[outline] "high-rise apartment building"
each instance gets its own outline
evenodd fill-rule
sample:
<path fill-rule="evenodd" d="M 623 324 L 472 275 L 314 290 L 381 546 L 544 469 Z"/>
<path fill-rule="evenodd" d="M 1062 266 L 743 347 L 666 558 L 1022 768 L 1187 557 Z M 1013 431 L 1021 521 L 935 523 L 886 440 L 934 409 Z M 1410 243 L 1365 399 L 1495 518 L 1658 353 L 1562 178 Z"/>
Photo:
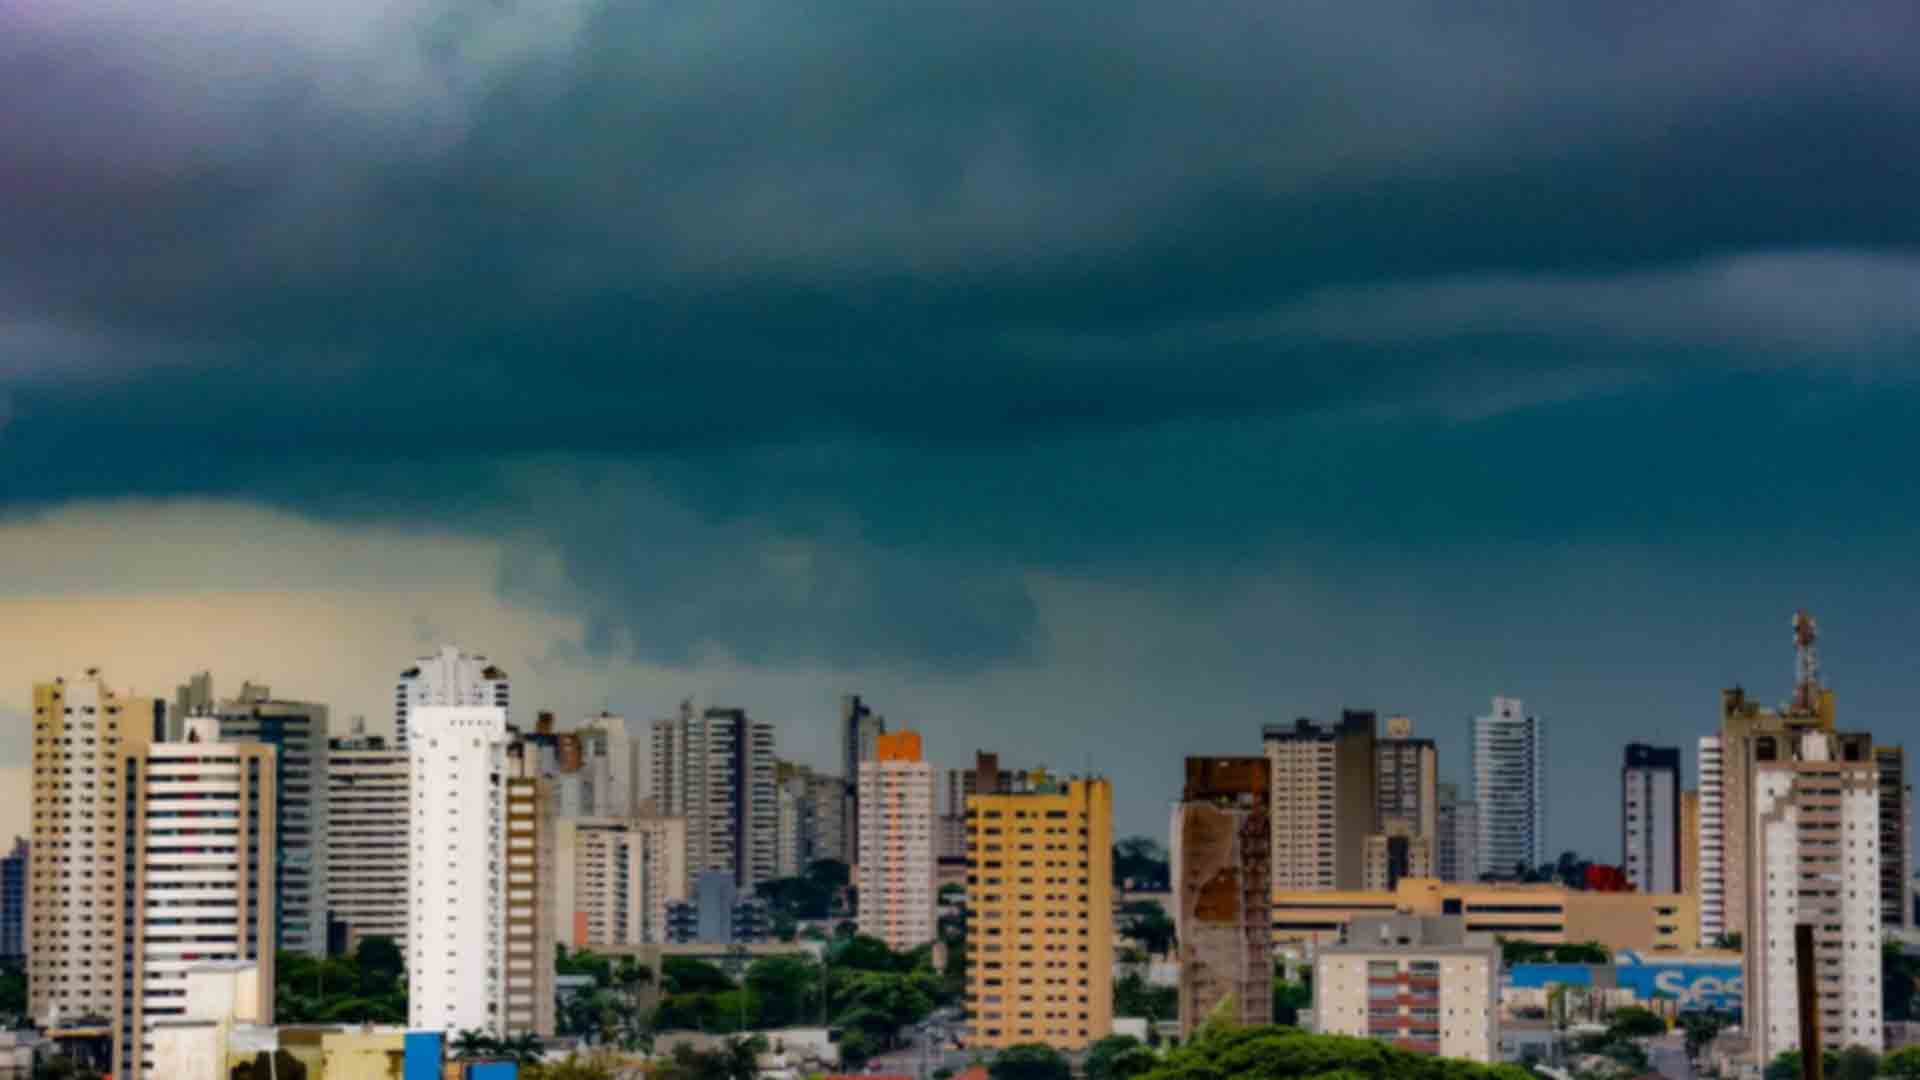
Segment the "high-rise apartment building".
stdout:
<path fill-rule="evenodd" d="M 550 1037 L 555 1033 L 556 1016 L 555 977 L 555 845 L 552 782 L 541 774 L 539 751 L 534 743 L 515 739 L 505 746 L 505 844 L 500 866 L 504 930 L 500 970 L 502 1031 Z"/>
<path fill-rule="evenodd" d="M 423 705 L 413 709 L 410 754 L 409 977 L 409 1027 L 455 1033 L 469 1028 L 506 1034 L 504 969 L 507 919 L 504 862 L 507 850 L 507 749 L 510 742 L 504 709 L 492 706 Z"/>
<path fill-rule="evenodd" d="M 543 753 L 543 768 L 552 782 L 556 817 L 599 817 L 634 818 L 642 813 L 643 741 L 633 735 L 626 719 L 604 711 L 571 732 L 536 732 L 536 738 L 551 746 L 551 753 Z M 541 727 L 550 727 L 552 713 L 541 713 Z"/>
<path fill-rule="evenodd" d="M 860 763 L 874 757 L 877 737 L 886 731 L 885 718 L 873 712 L 858 695 L 844 695 L 841 710 L 843 773 L 848 785 L 843 800 L 842 835 L 847 838 L 849 860 L 857 864 L 859 855 L 857 779 Z"/>
<path fill-rule="evenodd" d="M 26 927 L 27 923 L 30 844 L 25 838 L 16 837 L 14 847 L 8 855 L 0 859 L 0 962 L 23 963 L 27 957 Z"/>
<path fill-rule="evenodd" d="M 186 682 L 177 686 L 173 708 L 167 725 L 165 739 L 176 740 L 182 736 L 184 718 L 192 716 L 212 715 L 216 705 L 212 676 L 208 670 L 190 675 Z"/>
<path fill-rule="evenodd" d="M 187 971 L 213 963 L 247 967 L 270 1024 L 274 973 L 276 773 L 274 748 L 258 742 L 221 741 L 219 721 L 203 716 L 184 719 L 182 740 L 124 746 L 115 765 L 119 790 L 124 793 L 119 854 L 122 859 L 114 968 L 106 982 L 115 1001 L 112 1075 L 133 1080 L 168 1080 L 153 1070 L 152 1033 L 156 1024 L 185 1015 Z"/>
<path fill-rule="evenodd" d="M 936 859 L 965 858 L 968 850 L 967 797 L 976 794 L 989 794 L 1012 789 L 1016 774 L 1013 770 L 1001 768 L 997 753 L 977 751 L 973 768 L 946 770 L 944 782 L 944 801 L 936 827 Z"/>
<path fill-rule="evenodd" d="M 685 864 L 685 821 L 676 817 L 559 819 L 555 824 L 555 930 L 558 940 L 573 949 L 666 943 L 669 905 L 689 898 L 689 884 Z"/>
<path fill-rule="evenodd" d="M 277 948 L 320 956 L 326 952 L 328 923 L 327 903 L 328 709 L 322 704 L 274 699 L 268 686 L 244 683 L 239 697 L 216 705 L 219 736 L 224 741 L 267 744 L 275 749 L 278 820 L 275 824 L 275 839 L 279 846 L 275 862 Z"/>
<path fill-rule="evenodd" d="M 1699 738 L 1697 754 L 1698 800 L 1697 842 L 1698 856 L 1692 891 L 1699 896 L 1701 941 L 1708 946 L 1715 945 L 1727 930 L 1725 783 L 1721 737 L 1714 735 Z"/>
<path fill-rule="evenodd" d="M 1810 729 L 1752 736 L 1745 829 L 1751 841 L 1751 873 L 1746 876 L 1744 1025 L 1757 1063 L 1765 1065 L 1782 1052 L 1801 1047 L 1795 927 L 1812 924 L 1821 1047 L 1862 1046 L 1878 1054 L 1883 1048 L 1879 819 L 1880 775 L 1870 735 Z"/>
<path fill-rule="evenodd" d="M 155 716 L 164 717 L 164 708 L 157 701 L 111 691 L 95 668 L 81 678 L 34 685 L 32 831 L 29 853 L 28 955 L 29 1009 L 35 1026 L 54 1035 L 88 1032 L 105 1036 L 118 1004 L 113 985 L 120 958 L 116 947 L 123 919 L 121 756 L 153 741 Z"/>
<path fill-rule="evenodd" d="M 818 772 L 809 766 L 783 761 L 775 761 L 778 814 L 775 876 L 786 877 L 798 875 L 814 862 L 824 860 L 848 861 L 848 845 L 842 831 L 842 820 L 847 794 L 847 783 L 842 778 Z"/>
<path fill-rule="evenodd" d="M 1414 834 L 1405 819 L 1395 818 L 1381 831 L 1367 836 L 1364 848 L 1362 888 L 1369 891 L 1393 891 L 1401 880 L 1409 878 L 1432 878 L 1436 876 L 1433 843 L 1429 837 Z"/>
<path fill-rule="evenodd" d="M 1476 870 L 1479 876 L 1513 877 L 1521 868 L 1534 868 L 1548 860 L 1544 779 L 1546 762 L 1544 731 L 1541 719 L 1527 714 L 1520 700 L 1496 696 L 1489 714 L 1473 720 L 1472 756 L 1475 802 L 1477 806 Z"/>
<path fill-rule="evenodd" d="M 489 706 L 508 711 L 510 701 L 510 682 L 506 673 L 483 656 L 465 654 L 457 646 L 443 645 L 436 654 L 423 658 L 400 674 L 395 691 L 395 745 L 404 751 L 409 745 L 412 713 L 421 706 Z"/>
<path fill-rule="evenodd" d="M 1271 880 L 1272 830 L 1267 814 L 1272 792 L 1271 765 L 1266 757 L 1188 757 L 1182 800 L 1175 808 L 1170 847 L 1180 968 L 1178 1010 L 1184 1039 L 1226 999 L 1232 999 L 1235 1023 L 1262 1026 L 1272 1021 Z"/>
<path fill-rule="evenodd" d="M 1700 792 L 1696 790 L 1686 790 L 1681 793 L 1679 808 L 1680 854 L 1680 873 L 1679 886 L 1675 891 L 1687 894 L 1698 894 L 1700 876 L 1701 834 Z"/>
<path fill-rule="evenodd" d="M 967 897 L 971 949 L 976 959 L 968 965 L 969 1045 L 987 1050 L 1036 1041 L 1063 1050 L 1080 1050 L 1111 1033 L 1113 984 L 1112 785 L 1105 778 L 1064 781 L 1039 772 L 1005 793 L 971 795 L 968 801 L 970 873 Z"/>
<path fill-rule="evenodd" d="M 1319 1032 L 1374 1039 L 1408 1051 L 1491 1064 L 1498 1059 L 1501 952 L 1490 935 L 1465 933 L 1460 916 L 1398 914 L 1354 918 L 1347 941 L 1317 949 L 1313 982 L 1315 1017 Z"/>
<path fill-rule="evenodd" d="M 889 947 L 902 952 L 935 939 L 934 824 L 935 783 L 932 765 L 923 759 L 920 735 L 911 731 L 879 734 L 872 757 L 859 762 L 858 795 L 861 860 L 858 865 L 858 931 L 887 943 Z"/>
<path fill-rule="evenodd" d="M 1433 850 L 1436 875 L 1445 882 L 1468 882 L 1477 880 L 1478 807 L 1472 800 L 1461 800 L 1457 784 L 1441 783 L 1437 785 L 1437 829 Z"/>
<path fill-rule="evenodd" d="M 388 937 L 404 953 L 408 945 L 409 753 L 389 746 L 384 736 L 366 734 L 363 722 L 356 720 L 350 735 L 330 739 L 328 769 L 327 905 L 331 919 L 345 923 L 349 949 L 368 937 Z"/>
<path fill-rule="evenodd" d="M 708 708 L 697 712 L 691 702 L 683 702 L 677 716 L 655 721 L 652 734 L 653 797 L 657 814 L 687 820 L 687 872 L 691 880 L 710 870 L 727 870 L 744 893 L 776 875 L 778 820 L 772 725 L 749 719 L 743 709 Z"/>
<path fill-rule="evenodd" d="M 1638 891 L 1648 893 L 1677 893 L 1689 891 L 1682 886 L 1680 814 L 1680 750 L 1676 747 L 1657 747 L 1634 743 L 1626 746 L 1622 774 L 1622 860 L 1627 881 Z"/>
<path fill-rule="evenodd" d="M 1385 735 L 1376 741 L 1376 816 L 1381 829 L 1396 820 L 1405 822 L 1407 835 L 1430 838 L 1436 834 L 1438 826 L 1438 800 L 1437 749 L 1432 739 L 1414 737 L 1412 720 L 1402 715 L 1387 719 Z"/>
<path fill-rule="evenodd" d="M 1911 860 L 1909 841 L 1911 829 L 1911 788 L 1905 777 L 1904 749 L 1898 746 L 1875 747 L 1874 754 L 1879 771 L 1880 815 L 1879 821 L 1882 925 L 1887 930 L 1905 929 L 1913 922 L 1909 899 Z"/>
<path fill-rule="evenodd" d="M 1346 710 L 1337 726 L 1322 725 L 1303 718 L 1290 725 L 1269 725 L 1262 730 L 1266 757 L 1270 763 L 1272 790 L 1270 808 L 1273 837 L 1271 864 L 1274 889 L 1336 889 L 1361 887 L 1364 875 L 1365 838 L 1377 831 L 1375 713 Z"/>

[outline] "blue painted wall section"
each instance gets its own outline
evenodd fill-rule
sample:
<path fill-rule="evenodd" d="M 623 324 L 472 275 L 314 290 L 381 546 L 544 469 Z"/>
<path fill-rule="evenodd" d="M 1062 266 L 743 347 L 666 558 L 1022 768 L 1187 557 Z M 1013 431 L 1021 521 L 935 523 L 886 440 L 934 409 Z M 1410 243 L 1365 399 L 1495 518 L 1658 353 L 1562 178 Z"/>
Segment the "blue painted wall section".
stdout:
<path fill-rule="evenodd" d="M 442 1045 L 443 1035 L 436 1031 L 418 1031 L 407 1033 L 404 1039 L 404 1080 L 441 1080 Z"/>
<path fill-rule="evenodd" d="M 1508 969 L 1504 982 L 1514 988 L 1535 989 L 1552 985 L 1593 986 L 1600 972 L 1599 985 L 1611 984 L 1632 991 L 1638 999 L 1647 1000 L 1662 996 L 1674 999 L 1682 1011 L 1708 1009 L 1738 1012 L 1741 1008 L 1744 982 L 1741 965 L 1720 960 L 1686 960 L 1643 956 L 1630 952 L 1621 952 L 1613 965 L 1519 964 Z"/>

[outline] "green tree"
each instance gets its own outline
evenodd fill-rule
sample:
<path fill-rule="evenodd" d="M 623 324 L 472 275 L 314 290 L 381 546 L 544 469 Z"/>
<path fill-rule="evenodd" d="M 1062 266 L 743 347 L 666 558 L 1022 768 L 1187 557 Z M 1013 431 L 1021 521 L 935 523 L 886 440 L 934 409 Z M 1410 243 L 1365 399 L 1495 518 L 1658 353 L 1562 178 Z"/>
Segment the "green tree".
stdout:
<path fill-rule="evenodd" d="M 1904 1021 L 1915 1018 L 1914 1002 L 1916 991 L 1920 989 L 1920 959 L 1908 955 L 1902 945 L 1889 941 L 1883 945 L 1882 962 L 1883 1017 L 1888 1021 Z"/>
<path fill-rule="evenodd" d="M 498 1051 L 498 1043 L 492 1035 L 481 1029 L 462 1029 L 457 1035 L 452 1046 L 453 1055 L 458 1059 L 467 1060 L 494 1056 Z"/>
<path fill-rule="evenodd" d="M 1552 962 L 1564 964 L 1579 964 L 1604 965 L 1612 962 L 1611 952 L 1605 945 L 1594 941 L 1580 943 L 1569 943 L 1551 947 Z"/>
<path fill-rule="evenodd" d="M 1083 1067 L 1084 1080 L 1115 1080 L 1111 1067 L 1114 1059 L 1128 1051 L 1142 1046 L 1139 1040 L 1129 1035 L 1112 1035 L 1097 1041 L 1088 1048 Z"/>
<path fill-rule="evenodd" d="M 1611 1017 L 1609 1034 L 1616 1038 L 1643 1038 L 1656 1037 L 1666 1033 L 1667 1025 L 1661 1017 L 1647 1009 L 1636 1006 L 1628 1006 L 1616 1010 Z"/>
<path fill-rule="evenodd" d="M 1912 1046 L 1894 1051 L 1881 1060 L 1881 1071 L 1883 1075 L 1894 1077 L 1898 1080 L 1920 1080 L 1920 1047 Z"/>
<path fill-rule="evenodd" d="M 1067 1058 L 1052 1047 L 1037 1042 L 1010 1046 L 994 1056 L 988 1065 L 990 1080 L 1071 1080 L 1072 1070 Z"/>
<path fill-rule="evenodd" d="M 1195 1039 L 1168 1052 L 1153 1069 L 1139 1075 L 1135 1080 L 1297 1080 L 1332 1078 L 1377 1078 L 1381 1080 L 1530 1080 L 1528 1072 L 1515 1066 L 1487 1066 L 1411 1053 L 1368 1039 L 1308 1034 L 1297 1029 L 1274 1027 L 1238 1027 Z"/>
<path fill-rule="evenodd" d="M 1880 1057 L 1869 1048 L 1858 1045 L 1851 1045 L 1841 1049 L 1825 1074 L 1833 1080 L 1872 1080 L 1881 1070 Z"/>
<path fill-rule="evenodd" d="M 1173 921 L 1160 904 L 1150 901 L 1131 901 L 1123 904 L 1120 911 L 1121 921 L 1120 930 L 1123 936 L 1139 941 L 1148 952 L 1157 956 L 1165 956 L 1175 943 L 1176 929 Z"/>
<path fill-rule="evenodd" d="M 1735 931 L 1728 931 L 1717 935 L 1710 944 L 1713 949 L 1733 951 L 1743 951 L 1743 940 L 1741 932 Z"/>
<path fill-rule="evenodd" d="M 1151 1023 L 1177 1016 L 1177 990 L 1171 987 L 1156 987 L 1147 983 L 1137 971 L 1129 971 L 1114 982 L 1114 1016 L 1144 1018 Z"/>
<path fill-rule="evenodd" d="M 1170 882 L 1170 869 L 1165 849 L 1155 840 L 1142 836 L 1133 836 L 1121 840 L 1114 845 L 1112 858 L 1114 885 L 1144 891 L 1158 891 L 1168 889 Z"/>
<path fill-rule="evenodd" d="M 1292 1027 L 1298 1026 L 1300 1012 L 1312 1007 L 1312 987 L 1309 981 L 1293 982 L 1276 976 L 1273 983 L 1273 1020 L 1276 1024 Z"/>
<path fill-rule="evenodd" d="M 662 987 L 669 994 L 724 992 L 733 988 L 734 983 L 720 968 L 710 963 L 687 957 L 669 956 L 662 959 Z"/>
<path fill-rule="evenodd" d="M 877 1054 L 879 1049 L 875 1041 L 862 1030 L 856 1028 L 844 1031 L 838 1044 L 841 1067 L 845 1072 L 854 1073 L 863 1071 L 871 1059 Z"/>
<path fill-rule="evenodd" d="M 1697 1062 L 1701 1055 L 1713 1041 L 1731 1022 L 1730 1016 L 1721 1012 L 1709 1010 L 1697 1010 L 1680 1014 L 1677 1023 L 1684 1033 L 1685 1041 L 1685 1051 L 1690 1061 Z M 1919 1073 L 1911 1080 L 1920 1080 Z"/>

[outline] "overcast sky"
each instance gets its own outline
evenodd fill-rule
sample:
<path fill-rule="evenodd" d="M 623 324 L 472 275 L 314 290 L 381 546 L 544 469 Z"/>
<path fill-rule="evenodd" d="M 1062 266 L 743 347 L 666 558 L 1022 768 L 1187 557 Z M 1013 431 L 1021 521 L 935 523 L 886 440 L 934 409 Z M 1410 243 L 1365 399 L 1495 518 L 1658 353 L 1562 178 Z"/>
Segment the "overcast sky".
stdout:
<path fill-rule="evenodd" d="M 159 694 L 199 667 L 388 722 L 393 676 L 414 655 L 451 640 L 509 667 L 520 707 L 662 716 L 682 697 L 745 706 L 777 723 L 783 754 L 831 762 L 837 694 L 858 690 L 952 765 L 984 747 L 1012 760 L 1113 775 L 1125 830 L 1162 833 L 1184 754 L 1258 752 L 1260 725 L 1357 706 L 1409 714 L 1442 744 L 1442 773 L 1466 777 L 1466 722 L 1496 694 L 1521 697 L 1551 731 L 1550 846 L 1617 859 L 1619 747 L 1631 739 L 1688 744 L 1714 722 L 1723 685 L 1784 698 L 1791 678 L 1790 612 L 1814 610 L 1845 723 L 1899 742 L 1913 725 L 1920 325 L 1920 9 L 1907 0 L 1670 4 L 1220 3 L 676 0 L 0 1 L 0 536 L 0 747 L 22 792 L 31 681 L 98 663 L 117 685 Z"/>

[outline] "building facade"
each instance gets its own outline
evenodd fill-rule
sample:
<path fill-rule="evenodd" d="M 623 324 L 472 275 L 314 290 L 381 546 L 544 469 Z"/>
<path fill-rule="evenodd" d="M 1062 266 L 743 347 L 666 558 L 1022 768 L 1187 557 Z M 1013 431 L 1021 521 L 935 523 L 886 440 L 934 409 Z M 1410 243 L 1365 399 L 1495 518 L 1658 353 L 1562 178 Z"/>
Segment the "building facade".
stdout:
<path fill-rule="evenodd" d="M 878 737 L 886 731 L 885 719 L 870 708 L 859 695 L 843 695 L 841 706 L 842 764 L 847 786 L 842 802 L 841 833 L 847 843 L 847 859 L 856 865 L 859 860 L 858 776 L 860 764 L 873 758 Z"/>
<path fill-rule="evenodd" d="M 779 817 L 774 761 L 774 738 L 771 724 L 749 719 L 744 710 L 715 708 L 696 711 L 691 701 L 682 703 L 677 716 L 655 721 L 652 736 L 653 800 L 660 816 L 683 818 L 687 824 L 686 868 L 690 880 L 715 869 L 730 872 L 743 893 L 776 876 Z"/>
<path fill-rule="evenodd" d="M 1716 735 L 1699 737 L 1697 750 L 1698 812 L 1696 829 L 1698 854 L 1693 891 L 1699 896 L 1701 941 L 1710 944 L 1716 942 L 1727 930 L 1725 884 L 1726 839 L 1724 761 L 1720 736 Z"/>
<path fill-rule="evenodd" d="M 643 741 L 634 736 L 626 719 L 604 711 L 570 732 L 551 733 L 551 739 L 539 739 L 543 749 L 543 769 L 552 780 L 553 812 L 558 818 L 591 817 L 635 818 L 641 816 L 643 808 Z M 551 725 L 551 713 L 542 713 L 541 725 Z"/>
<path fill-rule="evenodd" d="M 29 1011 L 35 1026 L 54 1034 L 84 1030 L 105 1035 L 119 1003 L 113 988 L 119 958 L 116 948 L 123 915 L 122 803 L 119 770 L 122 753 L 142 749 L 153 740 L 154 719 L 165 711 L 153 700 L 113 692 L 94 668 L 72 681 L 61 678 L 34 686 L 32 835 L 29 850 L 28 953 Z"/>
<path fill-rule="evenodd" d="M 210 964 L 232 965 L 249 973 L 270 1024 L 275 950 L 276 750 L 267 744 L 222 740 L 220 722 L 207 716 L 184 719 L 182 739 L 123 748 L 116 769 L 123 800 L 120 920 L 115 946 L 117 960 L 110 983 L 115 999 L 112 1075 L 133 1080 L 168 1080 L 153 1069 L 152 1034 L 156 1024 L 184 1015 L 188 971 Z"/>
<path fill-rule="evenodd" d="M 1376 759 L 1375 714 L 1348 709 L 1337 726 L 1320 725 L 1303 718 L 1290 725 L 1268 725 L 1263 731 L 1264 750 L 1271 769 L 1272 876 L 1275 890 L 1359 888 L 1363 883 L 1365 838 L 1377 831 L 1375 781 Z"/>
<path fill-rule="evenodd" d="M 1878 1054 L 1883 1048 L 1879 821 L 1880 777 L 1870 735 L 1811 730 L 1753 738 L 1748 829 L 1754 862 L 1747 880 L 1743 949 L 1746 959 L 1744 1018 L 1756 1062 L 1764 1066 L 1780 1053 L 1801 1047 L 1795 931 L 1799 924 L 1813 924 L 1821 1047 L 1862 1046 Z"/>
<path fill-rule="evenodd" d="M 1910 848 L 1912 792 L 1905 775 L 1904 749 L 1899 746 L 1879 746 L 1873 751 L 1879 772 L 1880 807 L 1879 812 L 1882 926 L 1889 931 L 1906 929 L 1913 923 L 1910 896 L 1912 861 Z"/>
<path fill-rule="evenodd" d="M 1415 835 L 1404 819 L 1396 819 L 1383 830 L 1368 837 L 1365 843 L 1362 888 L 1371 891 L 1393 891 L 1401 880 L 1411 878 L 1435 878 L 1435 873 L 1432 841 L 1426 836 Z"/>
<path fill-rule="evenodd" d="M 409 831 L 411 846 L 408 916 L 409 1028 L 454 1034 L 471 1028 L 505 1035 L 503 966 L 507 923 L 503 865 L 506 848 L 506 752 L 509 742 L 505 710 L 494 706 L 419 705 L 411 711 Z"/>
<path fill-rule="evenodd" d="M 1676 747 L 1657 747 L 1636 743 L 1626 746 L 1622 772 L 1622 794 L 1621 815 L 1623 869 L 1629 883 L 1638 891 L 1652 893 L 1683 892 L 1680 811 L 1680 750 Z"/>
<path fill-rule="evenodd" d="M 1395 821 L 1404 823 L 1405 835 L 1432 838 L 1438 831 L 1438 782 L 1437 751 L 1434 740 L 1414 737 L 1412 720 L 1403 715 L 1387 719 L 1384 736 L 1376 742 L 1376 816 L 1380 830 L 1384 832 Z"/>
<path fill-rule="evenodd" d="M 1700 850 L 1701 834 L 1700 792 L 1696 789 L 1682 791 L 1679 803 L 1680 869 L 1679 892 L 1697 894 L 1700 880 Z"/>
<path fill-rule="evenodd" d="M 365 734 L 363 723 L 356 722 L 351 734 L 329 740 L 327 780 L 327 905 L 330 919 L 344 923 L 350 949 L 368 937 L 387 937 L 404 953 L 408 948 L 409 754 L 391 746 L 383 736 Z"/>
<path fill-rule="evenodd" d="M 1475 802 L 1477 806 L 1476 877 L 1513 877 L 1519 868 L 1534 868 L 1548 860 L 1544 780 L 1546 761 L 1544 730 L 1541 719 L 1527 714 L 1520 700 L 1496 696 L 1490 713 L 1473 720 L 1472 759 Z"/>
<path fill-rule="evenodd" d="M 530 1033 L 544 1038 L 554 1035 L 556 1022 L 555 971 L 555 846 L 552 781 L 542 774 L 537 744 L 516 739 L 507 745 L 504 787 L 504 851 L 500 858 L 504 932 L 500 971 L 502 1029 L 509 1034 Z"/>
<path fill-rule="evenodd" d="M 877 735 L 873 756 L 859 763 L 858 786 L 859 827 L 858 904 L 857 917 L 859 932 L 886 942 L 889 947 L 901 952 L 935 940 L 934 774 L 932 765 L 923 758 L 920 736 L 911 730 Z"/>
<path fill-rule="evenodd" d="M 507 713 L 510 702 L 510 681 L 507 673 L 482 656 L 465 654 L 457 646 L 443 645 L 435 655 L 422 658 L 400 674 L 395 690 L 395 745 L 403 750 L 409 748 L 412 713 L 421 706 L 476 706 L 495 707 Z"/>
<path fill-rule="evenodd" d="M 1273 940 L 1276 945 L 1335 944 L 1347 939 L 1353 918 L 1396 914 L 1463 916 L 1466 931 L 1541 944 L 1570 944 L 1597 941 L 1614 951 L 1629 950 L 1653 953 L 1690 952 L 1697 948 L 1698 905 L 1692 896 L 1572 890 L 1558 884 L 1456 883 L 1411 878 L 1402 880 L 1393 892 L 1349 891 L 1330 893 L 1319 891 L 1279 892 L 1273 898 Z"/>
<path fill-rule="evenodd" d="M 978 959 L 968 965 L 969 1046 L 988 1050 L 1037 1041 L 1061 1050 L 1081 1050 L 1111 1033 L 1113 984 L 1112 785 L 1105 778 L 1064 781 L 1039 772 L 1009 792 L 972 795 L 968 801 L 971 878 L 967 892 L 971 948 Z"/>
<path fill-rule="evenodd" d="M 1477 858 L 1478 806 L 1473 801 L 1460 798 L 1457 786 L 1451 783 L 1437 784 L 1437 830 L 1434 844 L 1435 876 L 1446 882 L 1469 882 L 1478 880 Z"/>
<path fill-rule="evenodd" d="M 0 860 L 0 962 L 23 963 L 27 957 L 27 943 L 26 928 L 28 920 L 30 844 L 24 837 L 17 837 L 10 853 Z"/>
<path fill-rule="evenodd" d="M 823 860 L 848 861 L 848 846 L 842 830 L 848 785 L 842 778 L 818 772 L 809 766 L 777 760 L 775 769 L 778 809 L 778 839 L 776 847 L 776 877 L 798 876 L 812 863 Z"/>
<path fill-rule="evenodd" d="M 575 949 L 664 943 L 669 940 L 667 930 L 669 904 L 688 899 L 689 887 L 685 864 L 685 822 L 679 818 L 625 818 L 559 819 L 555 824 L 556 933 L 559 941 Z"/>
<path fill-rule="evenodd" d="M 276 870 L 276 920 L 277 948 L 321 956 L 327 948 L 328 739 L 328 708 L 322 704 L 274 699 L 268 686 L 245 683 L 238 697 L 215 706 L 221 740 L 274 746 L 277 775 Z"/>
<path fill-rule="evenodd" d="M 1272 790 L 1270 762 L 1264 757 L 1188 757 L 1182 800 L 1175 808 L 1170 847 L 1179 969 L 1178 1011 L 1183 1040 L 1227 998 L 1233 999 L 1236 1023 L 1264 1025 L 1272 1022 L 1271 900 L 1271 826 L 1267 816 Z"/>
<path fill-rule="evenodd" d="M 1319 1032 L 1373 1039 L 1413 1052 L 1491 1064 L 1498 1061 L 1500 950 L 1489 936 L 1465 933 L 1458 916 L 1398 915 L 1355 919 L 1351 942 L 1318 950 L 1314 970 L 1314 1013 Z"/>

